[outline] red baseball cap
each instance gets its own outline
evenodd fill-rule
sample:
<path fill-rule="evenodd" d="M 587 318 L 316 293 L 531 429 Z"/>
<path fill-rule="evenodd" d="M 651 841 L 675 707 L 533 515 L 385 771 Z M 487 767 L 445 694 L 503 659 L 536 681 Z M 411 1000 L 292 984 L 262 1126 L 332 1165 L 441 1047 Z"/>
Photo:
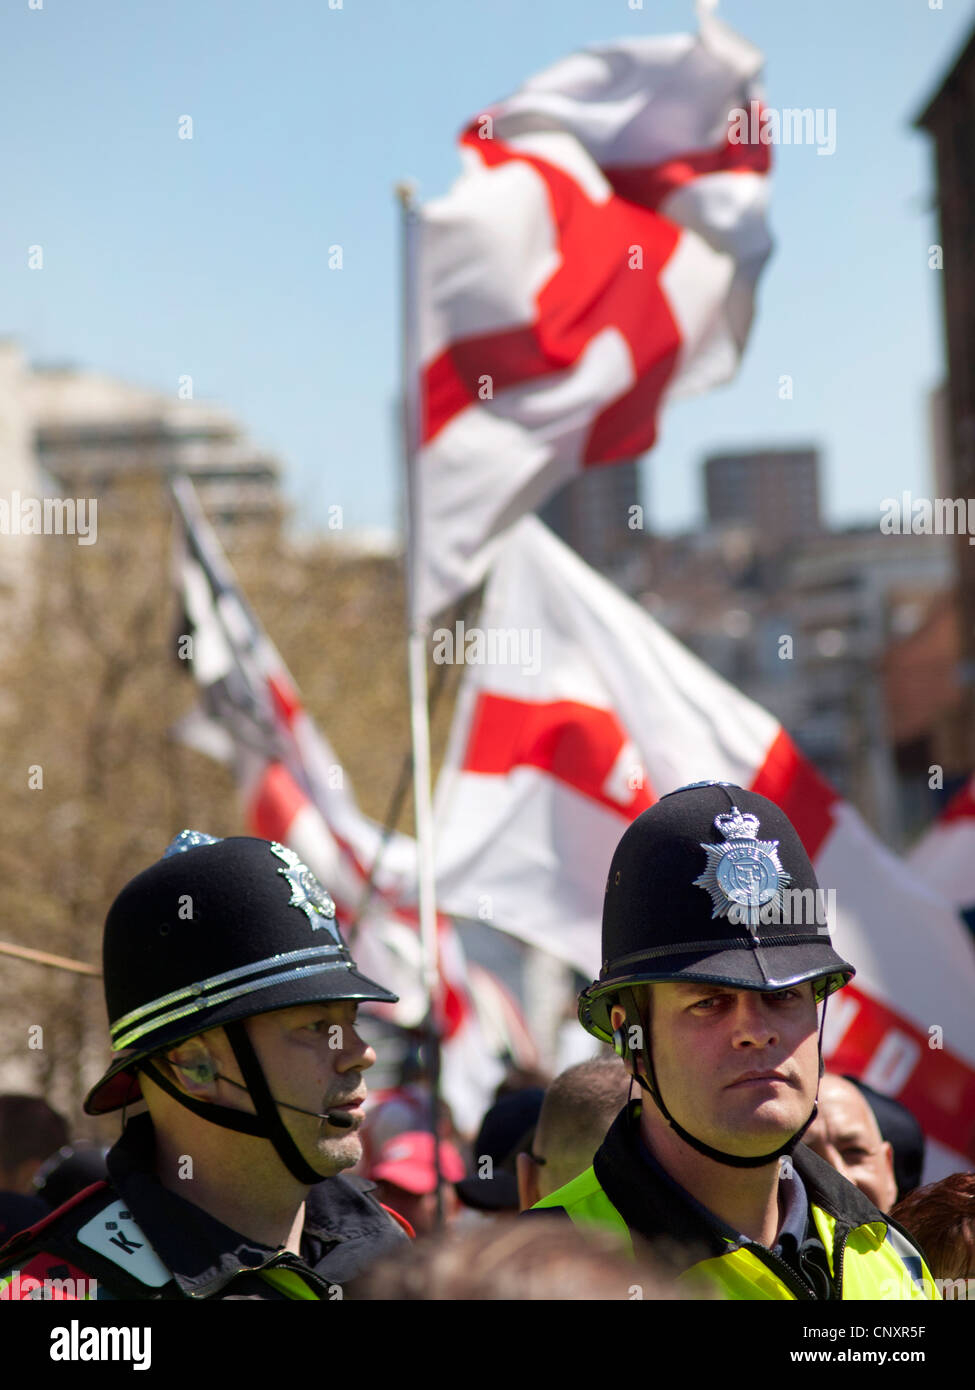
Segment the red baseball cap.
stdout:
<path fill-rule="evenodd" d="M 383 1144 L 377 1159 L 368 1174 L 369 1180 L 387 1182 L 415 1195 L 433 1192 L 436 1187 L 433 1135 L 427 1131 L 409 1131 L 395 1136 Z M 441 1140 L 439 1144 L 439 1161 L 441 1174 L 448 1182 L 456 1183 L 465 1176 L 465 1165 L 455 1146 L 448 1141 Z"/>

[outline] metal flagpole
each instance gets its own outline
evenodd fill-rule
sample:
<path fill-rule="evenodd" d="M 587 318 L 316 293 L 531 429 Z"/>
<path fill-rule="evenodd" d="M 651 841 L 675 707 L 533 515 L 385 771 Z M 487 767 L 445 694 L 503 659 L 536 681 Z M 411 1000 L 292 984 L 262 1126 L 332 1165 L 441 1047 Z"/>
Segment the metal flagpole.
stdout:
<path fill-rule="evenodd" d="M 398 826 L 404 803 L 412 787 L 413 757 L 412 742 L 402 761 L 400 772 L 382 822 L 382 835 L 369 869 L 359 900 L 348 926 L 350 945 L 368 908 L 375 890 L 375 881 L 391 838 Z M 436 667 L 428 694 L 428 715 L 433 716 L 446 683 L 447 663 Z M 442 624 L 452 632 L 457 621 L 464 621 L 469 607 L 469 598 L 465 598 L 451 609 Z"/>
<path fill-rule="evenodd" d="M 396 189 L 401 209 L 402 277 L 402 442 L 406 480 L 407 516 L 406 554 L 408 658 L 415 820 L 418 868 L 418 897 L 424 986 L 427 1005 L 426 1028 L 431 1079 L 431 1125 L 435 1171 L 437 1176 L 437 1225 L 443 1222 L 443 1180 L 441 1170 L 438 1120 L 440 1091 L 440 1030 L 435 1008 L 439 987 L 439 950 L 436 907 L 426 653 L 428 622 L 419 615 L 416 591 L 418 561 L 424 546 L 416 473 L 420 425 L 417 332 L 417 261 L 418 219 L 413 185 L 401 182 Z"/>

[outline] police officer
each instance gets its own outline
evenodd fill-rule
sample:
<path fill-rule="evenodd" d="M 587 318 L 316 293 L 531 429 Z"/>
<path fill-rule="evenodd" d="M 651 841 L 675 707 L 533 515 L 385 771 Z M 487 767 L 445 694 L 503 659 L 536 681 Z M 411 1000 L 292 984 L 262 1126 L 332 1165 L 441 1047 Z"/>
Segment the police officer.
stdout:
<path fill-rule="evenodd" d="M 579 1019 L 590 1033 L 614 1046 L 646 1098 L 629 1101 L 609 1130 L 590 1169 L 533 1207 L 613 1230 L 631 1247 L 646 1241 L 675 1255 L 674 1275 L 689 1290 L 737 1299 L 937 1298 L 930 1273 L 913 1241 L 854 1186 L 799 1142 L 816 1114 L 817 1087 L 822 1071 L 822 1023 L 817 1031 L 817 1006 L 855 974 L 831 945 L 814 872 L 792 823 L 774 802 L 731 784 L 710 782 L 682 788 L 657 802 L 626 829 L 609 869 L 603 917 L 603 963 L 600 975 L 580 996 Z"/>
<path fill-rule="evenodd" d="M 404 1224 L 373 1197 L 370 1184 L 340 1174 L 359 1160 L 365 1071 L 376 1057 L 355 1031 L 359 1000 L 396 1001 L 396 996 L 360 974 L 340 934 L 329 894 L 290 849 L 249 836 L 222 839 L 184 830 L 160 859 L 124 887 L 109 911 L 104 933 L 104 976 L 114 1060 L 86 1098 L 84 1110 L 97 1116 L 144 1100 L 148 1111 L 130 1118 L 108 1158 L 108 1180 L 87 1189 L 0 1251 L 0 1297 L 44 1297 L 45 1279 L 84 1296 L 124 1299 L 336 1299 L 342 1282 L 406 1239 Z"/>

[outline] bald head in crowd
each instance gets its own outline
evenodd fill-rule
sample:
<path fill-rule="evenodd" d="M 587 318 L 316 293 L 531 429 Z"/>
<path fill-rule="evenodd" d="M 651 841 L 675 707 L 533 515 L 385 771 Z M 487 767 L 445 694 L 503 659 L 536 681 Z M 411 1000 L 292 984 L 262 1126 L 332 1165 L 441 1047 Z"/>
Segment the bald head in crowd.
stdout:
<path fill-rule="evenodd" d="M 889 1213 L 897 1199 L 897 1186 L 894 1174 L 892 1145 L 883 1140 L 876 1118 L 867 1100 L 853 1083 L 840 1076 L 828 1073 L 823 1076 L 819 1089 L 817 1118 L 803 1137 L 803 1143 L 828 1162 L 860 1190 L 884 1213 Z"/>
<path fill-rule="evenodd" d="M 517 1164 L 520 1210 L 526 1210 L 586 1170 L 616 1116 L 627 1101 L 631 1079 L 622 1062 L 612 1054 L 572 1066 L 555 1078 L 546 1090 L 530 1153 L 519 1154 Z"/>

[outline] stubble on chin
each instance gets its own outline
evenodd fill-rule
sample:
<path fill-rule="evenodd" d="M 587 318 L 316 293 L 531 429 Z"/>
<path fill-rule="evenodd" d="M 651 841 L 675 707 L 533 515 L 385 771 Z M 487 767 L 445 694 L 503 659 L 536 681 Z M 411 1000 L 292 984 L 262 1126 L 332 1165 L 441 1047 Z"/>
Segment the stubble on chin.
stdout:
<path fill-rule="evenodd" d="M 322 1171 L 324 1175 L 333 1176 L 354 1166 L 362 1157 L 362 1144 L 356 1133 L 339 1137 L 328 1137 L 320 1136 L 315 1146 L 315 1158 L 312 1165 Z"/>
<path fill-rule="evenodd" d="M 722 1116 L 723 1126 L 731 1136 L 736 1136 L 739 1140 L 744 1136 L 762 1142 L 767 1147 L 772 1147 L 784 1142 L 799 1130 L 807 1119 L 813 1102 L 796 1104 L 797 1095 L 801 1097 L 801 1093 L 791 1092 L 789 1105 L 743 1106 L 725 1110 Z"/>

